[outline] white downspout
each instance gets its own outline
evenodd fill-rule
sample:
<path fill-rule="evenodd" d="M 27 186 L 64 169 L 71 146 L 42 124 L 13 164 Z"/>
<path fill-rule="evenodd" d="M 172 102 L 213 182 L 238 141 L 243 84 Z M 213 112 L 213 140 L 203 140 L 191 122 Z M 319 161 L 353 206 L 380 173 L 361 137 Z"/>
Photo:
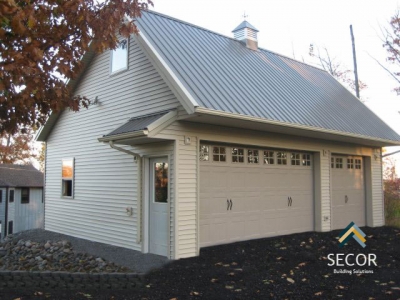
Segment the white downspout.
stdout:
<path fill-rule="evenodd" d="M 142 232 L 141 227 L 141 218 L 142 210 L 141 206 L 142 200 L 142 159 L 141 161 L 142 155 L 132 151 L 116 146 L 115 145 L 113 141 L 109 141 L 109 143 L 110 147 L 114 149 L 125 153 L 134 156 L 134 162 L 137 163 L 137 172 L 138 176 L 137 181 L 137 232 L 136 243 L 139 244 L 141 243 Z"/>

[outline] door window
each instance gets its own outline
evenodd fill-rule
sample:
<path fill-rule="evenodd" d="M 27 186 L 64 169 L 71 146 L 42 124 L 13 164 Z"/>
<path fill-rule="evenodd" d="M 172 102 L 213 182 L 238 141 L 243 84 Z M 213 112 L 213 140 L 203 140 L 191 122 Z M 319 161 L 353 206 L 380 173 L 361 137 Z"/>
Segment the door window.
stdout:
<path fill-rule="evenodd" d="M 154 202 L 161 203 L 167 203 L 168 201 L 168 163 L 162 162 L 158 162 L 154 163 Z"/>

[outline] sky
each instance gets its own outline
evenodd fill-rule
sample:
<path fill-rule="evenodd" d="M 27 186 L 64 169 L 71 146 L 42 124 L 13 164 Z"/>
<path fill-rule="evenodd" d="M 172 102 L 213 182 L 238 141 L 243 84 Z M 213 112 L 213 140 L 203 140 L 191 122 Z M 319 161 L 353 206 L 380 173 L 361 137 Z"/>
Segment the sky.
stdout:
<path fill-rule="evenodd" d="M 372 59 L 370 55 L 389 68 L 396 71 L 396 67 L 386 62 L 387 55 L 386 50 L 382 47 L 381 28 L 389 28 L 388 22 L 400 7 L 400 0 L 382 0 L 378 1 L 364 0 L 239 0 L 153 0 L 154 4 L 153 10 L 188 22 L 228 36 L 233 36 L 231 31 L 242 22 L 244 13 L 249 17 L 245 19 L 259 30 L 258 37 L 258 46 L 307 63 L 315 64 L 313 59 L 308 55 L 310 43 L 321 48 L 327 47 L 331 56 L 336 58 L 347 69 L 353 69 L 352 47 L 349 26 L 352 25 L 355 38 L 359 79 L 367 84 L 368 88 L 360 92 L 365 104 L 390 126 L 400 134 L 400 98 L 393 90 L 398 84 L 389 74 Z M 396 155 L 397 168 L 400 172 L 400 155 Z M 389 147 L 388 152 L 400 150 L 400 147 Z"/>

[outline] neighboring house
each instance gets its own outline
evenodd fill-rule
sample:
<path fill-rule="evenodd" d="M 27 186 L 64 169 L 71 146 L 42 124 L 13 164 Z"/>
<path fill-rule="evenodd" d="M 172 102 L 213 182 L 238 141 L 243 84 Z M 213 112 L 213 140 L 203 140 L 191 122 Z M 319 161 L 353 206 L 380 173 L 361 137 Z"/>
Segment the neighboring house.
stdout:
<path fill-rule="evenodd" d="M 31 165 L 0 164 L 0 223 L 1 227 L 0 231 L 1 235 L 0 239 L 5 237 L 6 235 L 15 233 L 26 230 L 37 228 L 43 228 L 44 218 L 43 187 L 43 182 L 44 178 L 43 173 L 38 170 Z"/>
<path fill-rule="evenodd" d="M 122 40 L 119 49 L 96 55 L 89 51 L 83 58 L 86 68 L 79 78 L 68 83 L 75 94 L 84 95 L 95 101 L 89 108 L 76 113 L 68 110 L 51 116 L 38 135 L 38 140 L 47 142 L 45 180 L 45 229 L 95 241 L 158 254 L 174 259 L 197 256 L 201 247 L 299 232 L 341 230 L 352 220 L 359 226 L 384 226 L 382 187 L 381 146 L 400 145 L 400 136 L 389 127 L 328 73 L 312 66 L 257 47 L 257 30 L 246 21 L 234 30 L 234 39 L 167 16 L 146 11 L 137 23 L 141 33 Z"/>

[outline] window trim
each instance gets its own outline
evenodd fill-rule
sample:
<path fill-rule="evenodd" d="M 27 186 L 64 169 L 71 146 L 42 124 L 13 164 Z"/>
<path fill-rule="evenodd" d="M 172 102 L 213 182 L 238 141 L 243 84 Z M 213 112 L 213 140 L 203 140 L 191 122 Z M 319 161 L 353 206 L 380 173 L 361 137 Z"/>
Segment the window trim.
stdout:
<path fill-rule="evenodd" d="M 298 152 L 290 152 L 290 165 L 293 166 L 302 166 L 302 154 Z M 298 161 L 298 165 L 297 163 Z"/>
<path fill-rule="evenodd" d="M 30 188 L 23 187 L 25 188 L 21 188 L 21 204 L 29 204 L 30 202 Z M 23 190 L 27 190 L 28 192 L 27 196 L 27 201 L 25 200 L 24 202 L 23 199 Z"/>
<path fill-rule="evenodd" d="M 112 50 L 110 50 L 110 73 L 109 71 L 110 76 L 113 76 L 126 71 L 129 69 L 129 38 L 123 38 L 117 42 L 120 43 L 125 40 L 127 41 L 126 61 L 126 67 L 118 69 L 113 71 L 112 66 L 113 68 L 113 54 L 116 49 Z"/>
<path fill-rule="evenodd" d="M 75 158 L 63 158 L 61 162 L 61 198 L 70 199 L 74 199 L 75 178 Z M 71 161 L 72 159 L 72 178 L 66 177 L 66 178 L 62 176 L 62 172 L 63 164 L 64 161 Z M 64 181 L 66 181 L 66 180 L 70 180 L 72 181 L 71 194 L 73 195 L 69 196 L 65 196 L 63 192 L 64 190 Z"/>

